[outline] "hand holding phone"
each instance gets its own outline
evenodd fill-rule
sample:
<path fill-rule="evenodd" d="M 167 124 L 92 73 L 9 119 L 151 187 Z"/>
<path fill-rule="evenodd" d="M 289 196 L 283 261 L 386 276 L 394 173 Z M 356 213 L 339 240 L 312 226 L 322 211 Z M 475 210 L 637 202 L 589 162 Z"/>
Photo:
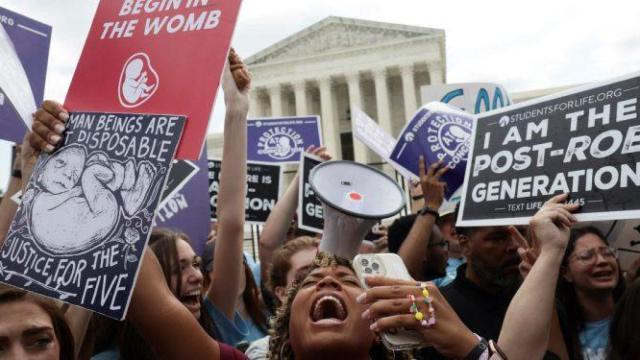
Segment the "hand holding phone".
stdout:
<path fill-rule="evenodd" d="M 359 301 L 371 305 L 364 315 L 372 321 L 386 347 L 394 351 L 426 347 L 433 347 L 444 356 L 448 358 L 464 358 L 479 340 L 463 323 L 433 283 L 419 283 L 411 278 L 401 258 L 397 254 L 385 253 L 381 254 L 362 254 L 355 257 L 353 265 L 359 278 L 368 290 Z M 434 321 L 425 325 L 415 317 L 415 313 L 410 310 L 415 303 L 427 319 L 432 316 Z M 420 303 L 425 296 L 430 298 L 428 305 Z M 410 299 L 411 295 L 415 296 L 414 300 Z M 366 281 L 367 276 L 373 277 Z M 431 315 L 426 315 L 432 310 Z"/>

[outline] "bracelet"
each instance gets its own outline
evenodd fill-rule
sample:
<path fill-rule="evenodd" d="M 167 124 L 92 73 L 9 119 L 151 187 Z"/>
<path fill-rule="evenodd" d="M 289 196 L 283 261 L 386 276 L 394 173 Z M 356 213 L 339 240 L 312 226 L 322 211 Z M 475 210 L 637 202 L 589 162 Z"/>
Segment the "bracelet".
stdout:
<path fill-rule="evenodd" d="M 484 354 L 488 352 L 489 346 L 486 340 L 485 339 L 480 337 L 476 335 L 478 337 L 479 337 L 479 341 L 477 345 L 462 359 L 465 360 L 476 360 L 481 359 Z"/>
<path fill-rule="evenodd" d="M 21 179 L 22 177 L 22 173 L 20 169 L 14 169 L 12 172 L 11 176 L 15 178 L 17 178 Z"/>
<path fill-rule="evenodd" d="M 427 214 L 433 215 L 437 221 L 439 219 L 439 215 L 438 211 L 431 208 L 425 205 L 422 209 L 418 211 L 418 214 L 422 216 L 426 215 Z"/>

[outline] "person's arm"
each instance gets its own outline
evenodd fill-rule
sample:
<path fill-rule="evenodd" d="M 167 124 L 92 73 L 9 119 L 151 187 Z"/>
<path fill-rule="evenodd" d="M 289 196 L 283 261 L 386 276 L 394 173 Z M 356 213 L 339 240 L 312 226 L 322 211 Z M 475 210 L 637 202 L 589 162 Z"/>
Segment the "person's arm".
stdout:
<path fill-rule="evenodd" d="M 269 215 L 261 232 L 258 244 L 261 273 L 262 279 L 266 279 L 274 251 L 284 243 L 292 219 L 297 207 L 299 187 L 299 175 L 296 174 L 283 195 L 276 203 Z"/>
<path fill-rule="evenodd" d="M 443 201 L 446 184 L 440 180 L 441 176 L 449 169 L 440 162 L 432 164 L 426 172 L 424 158 L 421 156 L 419 160 L 419 167 L 420 181 L 424 197 L 424 201 L 427 207 L 436 213 L 427 213 L 417 216 L 407 237 L 402 243 L 398 251 L 398 255 L 402 258 L 411 276 L 417 279 L 421 279 L 425 250 L 427 249 L 436 219 L 436 214 Z"/>
<path fill-rule="evenodd" d="M 217 342 L 209 337 L 186 307 L 176 298 L 170 290 L 164 278 L 159 262 L 152 251 L 145 251 L 130 304 L 127 317 L 144 338 L 146 342 L 154 351 L 160 359 L 178 360 L 186 358 L 203 358 L 216 360 L 220 358 L 220 350 Z M 45 101 L 43 107 L 39 109 L 34 118 L 33 131 L 26 136 L 22 151 L 22 166 L 32 167 L 39 151 L 51 152 L 60 139 L 53 136 L 61 133 L 54 130 L 55 126 L 61 124 L 68 119 L 68 115 L 61 114 L 61 105 L 51 101 Z M 80 311 L 66 315 L 72 318 L 71 323 L 74 336 L 81 337 L 85 312 Z"/>
<path fill-rule="evenodd" d="M 258 244 L 262 279 L 266 279 L 268 271 L 272 260 L 273 252 L 284 243 L 292 219 L 296 211 L 298 203 L 299 185 L 299 174 L 296 174 L 292 180 L 284 194 L 276 203 L 269 215 L 262 230 Z M 326 151 L 326 147 L 316 147 L 312 145 L 305 151 L 318 156 L 324 161 L 332 159 Z"/>
<path fill-rule="evenodd" d="M 578 209 L 578 205 L 562 204 L 567 198 L 566 193 L 554 197 L 548 201 L 544 205 L 529 222 L 534 241 L 538 244 L 540 252 L 534 264 L 510 304 L 505 317 L 498 341 L 498 343 L 509 359 L 538 359 L 542 358 L 548 346 L 552 316 L 554 310 L 556 285 L 559 274 L 559 270 L 568 240 L 570 228 L 578 220 L 570 213 Z"/>
<path fill-rule="evenodd" d="M 178 360 L 183 359 L 220 359 L 220 350 L 217 342 L 207 335 L 196 319 L 189 311 L 171 292 L 163 276 L 160 265 L 154 253 L 147 248 L 143 257 L 138 276 L 129 307 L 127 318 L 134 326 L 160 359 Z"/>
<path fill-rule="evenodd" d="M 21 162 L 20 147 L 18 146 L 16 150 L 12 171 L 6 192 L 4 194 L 1 202 L 0 203 L 0 247 L 1 247 L 6 237 L 14 217 L 17 211 L 18 205 L 10 198 L 22 189 L 22 176 L 15 170 L 21 170 Z"/>
<path fill-rule="evenodd" d="M 92 316 L 92 312 L 83 308 L 79 306 L 71 305 L 65 313 L 64 315 L 67 322 L 71 331 L 72 335 L 74 339 L 75 349 L 75 353 L 76 357 L 77 357 L 83 345 L 85 336 Z"/>
<path fill-rule="evenodd" d="M 243 247 L 247 167 L 246 163 L 247 141 L 246 119 L 249 107 L 248 94 L 248 87 L 240 90 L 234 81 L 229 66 L 225 68 L 222 81 L 226 107 L 226 112 L 224 128 L 224 139 L 222 165 L 220 176 L 220 188 L 218 200 L 218 214 L 219 229 L 215 247 L 212 284 L 209 288 L 207 296 L 217 308 L 229 318 L 233 319 L 236 303 L 240 289 L 241 278 L 244 274 L 243 267 Z"/>

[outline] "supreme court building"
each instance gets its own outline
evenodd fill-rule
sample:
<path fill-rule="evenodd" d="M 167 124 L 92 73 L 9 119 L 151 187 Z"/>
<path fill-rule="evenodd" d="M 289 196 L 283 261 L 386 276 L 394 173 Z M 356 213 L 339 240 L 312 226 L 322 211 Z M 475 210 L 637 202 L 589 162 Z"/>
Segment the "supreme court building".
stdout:
<path fill-rule="evenodd" d="M 364 163 L 377 163 L 382 160 L 352 136 L 350 110 L 353 106 L 361 108 L 395 138 L 408 120 L 420 106 L 419 87 L 430 84 L 443 84 L 446 80 L 445 32 L 439 29 L 385 23 L 331 16 L 270 46 L 245 60 L 253 76 L 250 98 L 250 117 L 267 117 L 305 115 L 320 115 L 324 142 L 334 159 L 355 160 Z M 209 136 L 209 156 L 220 156 L 222 136 L 218 134 Z"/>

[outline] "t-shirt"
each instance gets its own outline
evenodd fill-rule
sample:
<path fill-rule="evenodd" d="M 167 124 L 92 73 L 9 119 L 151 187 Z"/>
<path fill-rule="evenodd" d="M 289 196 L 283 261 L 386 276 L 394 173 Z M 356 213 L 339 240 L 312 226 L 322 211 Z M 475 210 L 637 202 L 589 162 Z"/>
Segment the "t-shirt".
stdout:
<path fill-rule="evenodd" d="M 473 332 L 488 340 L 492 339 L 497 340 L 501 329 L 503 320 L 509 305 L 518 288 L 516 287 L 507 290 L 500 294 L 496 294 L 488 292 L 466 278 L 466 269 L 469 264 L 461 264 L 457 270 L 457 275 L 454 281 L 441 289 L 441 293 L 458 315 L 464 324 Z"/>
<path fill-rule="evenodd" d="M 233 320 L 228 319 L 226 315 L 216 308 L 214 304 L 209 299 L 205 297 L 203 303 L 208 314 L 215 324 L 219 332 L 221 340 L 223 343 L 235 346 L 242 342 L 249 342 L 249 343 L 265 336 L 267 334 L 250 319 L 243 319 L 238 312 L 235 312 Z"/>
<path fill-rule="evenodd" d="M 608 318 L 602 320 L 585 323 L 583 330 L 579 334 L 579 338 L 581 345 L 583 360 L 605 360 L 606 358 L 609 339 L 609 328 L 611 320 L 612 319 Z"/>
<path fill-rule="evenodd" d="M 440 288 L 445 286 L 451 283 L 456 278 L 457 274 L 457 268 L 466 261 L 462 257 L 461 259 L 455 258 L 449 258 L 447 262 L 446 275 L 443 277 L 433 280 L 433 282 L 436 286 Z"/>

